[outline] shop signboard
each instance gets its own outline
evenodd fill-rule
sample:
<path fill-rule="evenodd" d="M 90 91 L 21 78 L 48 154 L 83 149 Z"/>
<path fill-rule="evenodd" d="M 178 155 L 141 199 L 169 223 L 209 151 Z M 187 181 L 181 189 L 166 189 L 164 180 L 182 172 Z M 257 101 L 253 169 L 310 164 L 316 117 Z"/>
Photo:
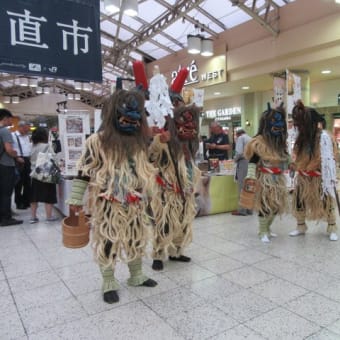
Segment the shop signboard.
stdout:
<path fill-rule="evenodd" d="M 102 82 L 101 48 L 100 43 L 100 17 L 99 0 L 2 0 L 0 12 L 0 71 L 27 75 L 69 79 L 90 82 Z"/>

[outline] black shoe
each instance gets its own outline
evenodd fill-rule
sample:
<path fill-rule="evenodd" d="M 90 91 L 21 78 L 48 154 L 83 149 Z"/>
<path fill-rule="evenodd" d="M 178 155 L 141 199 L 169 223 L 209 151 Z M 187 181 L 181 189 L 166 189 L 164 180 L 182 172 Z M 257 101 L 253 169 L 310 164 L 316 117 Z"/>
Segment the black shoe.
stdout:
<path fill-rule="evenodd" d="M 148 278 L 150 279 L 148 279 L 138 286 L 150 287 L 154 287 L 157 286 L 158 283 L 152 279 Z"/>
<path fill-rule="evenodd" d="M 18 225 L 23 223 L 23 220 L 18 220 L 13 218 L 9 218 L 11 219 L 3 220 L 1 221 L 0 226 L 3 227 L 7 226 Z"/>
<path fill-rule="evenodd" d="M 105 292 L 103 295 L 103 299 L 105 302 L 110 304 L 115 303 L 119 301 L 119 297 L 117 291 L 113 290 L 111 291 Z"/>
<path fill-rule="evenodd" d="M 190 262 L 191 260 L 191 258 L 183 255 L 181 255 L 178 257 L 169 256 L 169 260 L 173 261 L 184 262 Z"/>
<path fill-rule="evenodd" d="M 163 270 L 163 261 L 159 260 L 153 260 L 152 267 L 152 269 L 157 271 L 162 270 Z"/>

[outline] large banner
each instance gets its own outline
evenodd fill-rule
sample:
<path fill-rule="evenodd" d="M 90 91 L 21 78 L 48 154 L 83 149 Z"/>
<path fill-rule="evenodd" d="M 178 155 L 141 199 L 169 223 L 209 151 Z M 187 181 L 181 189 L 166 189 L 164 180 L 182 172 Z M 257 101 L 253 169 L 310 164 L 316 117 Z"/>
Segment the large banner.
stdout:
<path fill-rule="evenodd" d="M 301 99 L 301 77 L 287 70 L 286 72 L 287 92 L 287 107 L 286 109 L 288 114 L 291 114 L 297 100 Z"/>
<path fill-rule="evenodd" d="M 87 81 L 101 82 L 102 78 L 99 0 L 1 0 L 0 17 L 0 71 L 36 76 L 71 79 L 79 81 Z"/>

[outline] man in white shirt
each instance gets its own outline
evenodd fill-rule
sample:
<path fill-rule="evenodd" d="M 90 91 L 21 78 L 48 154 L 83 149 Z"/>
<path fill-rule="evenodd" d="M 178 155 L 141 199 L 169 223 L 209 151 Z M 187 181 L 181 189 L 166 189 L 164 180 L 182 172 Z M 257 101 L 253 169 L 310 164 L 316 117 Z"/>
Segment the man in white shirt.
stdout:
<path fill-rule="evenodd" d="M 20 174 L 20 178 L 18 180 L 15 187 L 15 201 L 17 209 L 27 209 L 30 205 L 30 183 L 31 181 L 30 176 L 31 166 L 30 161 L 31 147 L 31 143 L 29 134 L 30 130 L 30 123 L 21 120 L 18 124 L 18 130 L 12 133 L 13 141 L 14 142 L 13 147 L 16 151 L 19 157 L 16 160 L 16 166 Z"/>

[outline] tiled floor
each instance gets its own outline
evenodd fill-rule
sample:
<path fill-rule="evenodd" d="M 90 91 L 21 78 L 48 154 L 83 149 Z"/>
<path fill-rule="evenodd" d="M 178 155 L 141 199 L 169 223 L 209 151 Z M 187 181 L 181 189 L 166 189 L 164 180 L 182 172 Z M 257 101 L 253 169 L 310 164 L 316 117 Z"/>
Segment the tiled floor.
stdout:
<path fill-rule="evenodd" d="M 330 242 L 326 236 L 324 223 L 309 223 L 310 228 L 306 237 L 290 238 L 287 234 L 296 225 L 291 215 L 275 220 L 273 229 L 279 236 L 268 245 L 264 245 L 256 238 L 257 220 L 255 216 L 241 217 L 224 214 L 198 218 L 194 224 L 194 242 L 185 253 L 193 258 L 190 264 L 165 262 L 165 270 L 158 274 L 150 269 L 151 259 L 144 259 L 144 271 L 159 282 L 156 288 L 132 288 L 127 286 L 128 271 L 126 265 L 118 264 L 117 276 L 121 284 L 120 303 L 112 305 L 105 304 L 101 299 L 101 276 L 93 260 L 90 247 L 74 250 L 62 247 L 60 222 L 29 224 L 29 211 L 19 211 L 17 217 L 25 218 L 25 225 L 0 228 L 0 339 L 36 340 L 69 339 L 108 339 L 165 340 L 202 339 L 223 340 L 298 339 L 321 340 L 340 339 L 340 242 Z"/>

